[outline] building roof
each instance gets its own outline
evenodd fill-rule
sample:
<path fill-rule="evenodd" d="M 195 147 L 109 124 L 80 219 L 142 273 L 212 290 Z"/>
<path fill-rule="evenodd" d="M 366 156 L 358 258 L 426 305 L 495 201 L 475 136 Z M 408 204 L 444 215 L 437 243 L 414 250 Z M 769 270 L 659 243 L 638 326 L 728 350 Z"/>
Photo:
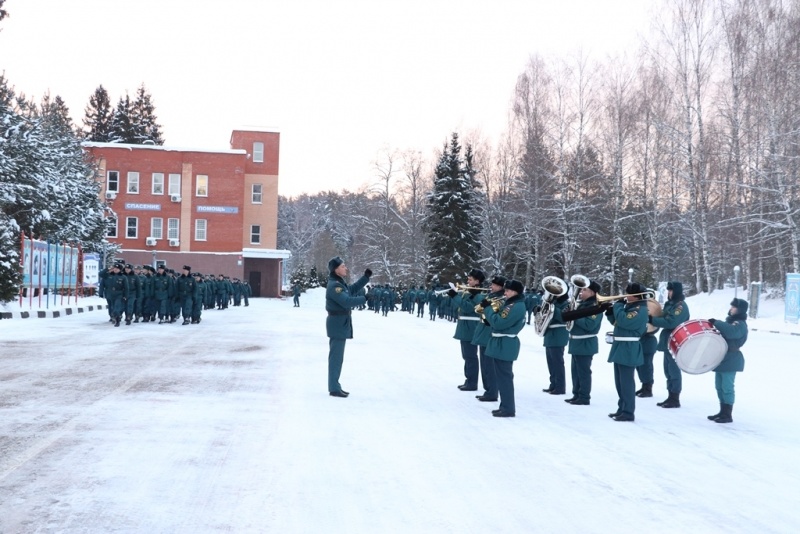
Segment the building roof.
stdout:
<path fill-rule="evenodd" d="M 144 145 L 136 144 L 114 143 L 83 142 L 81 146 L 92 148 L 110 148 L 135 150 L 151 150 L 173 152 L 195 152 L 225 154 L 236 154 L 243 155 L 247 153 L 245 149 L 215 149 L 191 147 L 162 146 L 156 145 Z"/>

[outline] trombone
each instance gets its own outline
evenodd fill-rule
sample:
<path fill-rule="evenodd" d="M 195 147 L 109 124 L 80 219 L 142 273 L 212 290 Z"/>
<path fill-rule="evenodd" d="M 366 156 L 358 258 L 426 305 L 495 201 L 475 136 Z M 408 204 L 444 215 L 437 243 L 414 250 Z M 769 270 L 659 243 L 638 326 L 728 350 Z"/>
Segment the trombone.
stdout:
<path fill-rule="evenodd" d="M 624 299 L 629 296 L 636 296 L 643 300 L 655 299 L 655 291 L 646 291 L 646 292 L 627 294 L 608 296 L 596 295 L 596 301 L 600 304 L 612 302 Z"/>

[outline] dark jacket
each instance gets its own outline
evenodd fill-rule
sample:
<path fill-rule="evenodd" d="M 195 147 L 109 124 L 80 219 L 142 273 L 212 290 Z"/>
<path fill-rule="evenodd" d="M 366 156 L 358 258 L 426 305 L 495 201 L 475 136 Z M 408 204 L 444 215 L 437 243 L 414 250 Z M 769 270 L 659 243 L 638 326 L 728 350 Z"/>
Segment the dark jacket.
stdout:
<path fill-rule="evenodd" d="M 352 286 L 348 286 L 344 280 L 332 272 L 329 277 L 326 289 L 326 302 L 325 307 L 328 314 L 326 322 L 327 337 L 334 339 L 353 339 L 353 330 L 351 318 L 351 309 L 364 304 L 367 299 L 363 296 L 358 296 L 359 291 L 369 282 L 369 277 L 363 276 Z"/>
<path fill-rule="evenodd" d="M 745 360 L 740 349 L 747 341 L 748 333 L 748 329 L 746 321 L 747 313 L 739 313 L 735 315 L 729 315 L 724 322 L 718 320 L 714 322 L 714 326 L 721 334 L 728 344 L 728 350 L 722 362 L 713 370 L 716 372 L 743 372 Z"/>

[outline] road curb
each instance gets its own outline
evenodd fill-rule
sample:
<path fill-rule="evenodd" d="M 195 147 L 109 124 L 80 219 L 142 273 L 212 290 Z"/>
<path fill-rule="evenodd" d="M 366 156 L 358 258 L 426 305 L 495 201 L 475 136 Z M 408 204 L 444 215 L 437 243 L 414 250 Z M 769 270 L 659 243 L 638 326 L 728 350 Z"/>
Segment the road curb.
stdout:
<path fill-rule="evenodd" d="M 33 317 L 40 318 L 57 318 L 74 314 L 88 312 L 105 309 L 107 305 L 89 305 L 85 306 L 79 306 L 54 310 L 41 310 L 31 311 L 9 312 L 0 312 L 0 319 L 25 319 Z"/>

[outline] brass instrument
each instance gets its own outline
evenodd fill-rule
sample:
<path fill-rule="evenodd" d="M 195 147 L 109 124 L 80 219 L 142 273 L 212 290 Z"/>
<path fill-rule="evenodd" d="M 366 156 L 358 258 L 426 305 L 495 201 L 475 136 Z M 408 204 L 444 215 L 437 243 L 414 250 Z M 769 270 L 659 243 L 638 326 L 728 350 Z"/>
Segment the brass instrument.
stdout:
<path fill-rule="evenodd" d="M 567 293 L 568 289 L 566 282 L 555 276 L 548 276 L 543 278 L 541 284 L 545 294 L 539 310 L 534 317 L 534 323 L 536 335 L 543 336 L 553 318 L 555 310 L 554 305 L 555 300 Z"/>
<path fill-rule="evenodd" d="M 485 292 L 489 292 L 490 290 L 489 288 L 475 287 L 463 284 L 457 284 L 455 285 L 451 284 L 451 288 L 457 291 L 472 291 Z"/>
<path fill-rule="evenodd" d="M 480 317 L 483 322 L 488 325 L 484 312 L 487 306 L 491 308 L 495 313 L 498 313 L 504 303 L 505 297 L 501 296 L 500 297 L 488 298 L 483 299 L 479 304 L 475 306 L 474 310 L 476 314 Z"/>
<path fill-rule="evenodd" d="M 644 300 L 645 299 L 649 300 L 651 299 L 655 300 L 655 291 L 650 290 L 648 291 L 639 293 L 627 294 L 608 296 L 597 295 L 596 298 L 597 302 L 603 304 L 601 303 L 613 302 L 624 299 L 629 296 L 637 296 Z"/>
<path fill-rule="evenodd" d="M 574 291 L 570 297 L 569 306 L 569 311 L 574 311 L 578 305 L 579 294 L 582 289 L 590 287 L 590 280 L 585 275 L 575 274 L 570 279 L 570 283 Z M 574 325 L 574 321 L 566 321 L 565 323 L 567 331 L 570 331 Z"/>

